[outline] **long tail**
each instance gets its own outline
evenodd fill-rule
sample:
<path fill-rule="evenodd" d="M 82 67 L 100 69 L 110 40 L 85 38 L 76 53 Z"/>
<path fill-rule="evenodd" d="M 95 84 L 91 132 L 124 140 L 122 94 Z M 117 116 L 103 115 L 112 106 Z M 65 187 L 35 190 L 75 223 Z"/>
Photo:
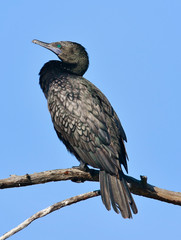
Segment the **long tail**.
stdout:
<path fill-rule="evenodd" d="M 116 213 L 121 213 L 124 219 L 125 218 L 132 218 L 131 208 L 135 215 L 138 211 L 136 205 L 131 194 L 127 183 L 122 172 L 119 172 L 119 177 L 114 175 L 112 175 L 104 171 L 100 171 L 99 177 L 101 193 L 101 197 L 104 204 L 108 211 L 109 210 L 111 209 L 111 203 L 113 208 Z"/>

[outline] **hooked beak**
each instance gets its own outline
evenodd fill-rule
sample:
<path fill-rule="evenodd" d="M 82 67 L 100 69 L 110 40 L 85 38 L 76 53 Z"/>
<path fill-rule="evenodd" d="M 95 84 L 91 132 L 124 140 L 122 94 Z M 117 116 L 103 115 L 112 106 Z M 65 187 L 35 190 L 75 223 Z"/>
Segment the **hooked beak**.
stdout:
<path fill-rule="evenodd" d="M 48 49 L 58 55 L 63 52 L 59 49 L 59 48 L 54 46 L 50 43 L 46 43 L 35 39 L 33 40 L 32 41 L 32 42 L 41 46 Z"/>

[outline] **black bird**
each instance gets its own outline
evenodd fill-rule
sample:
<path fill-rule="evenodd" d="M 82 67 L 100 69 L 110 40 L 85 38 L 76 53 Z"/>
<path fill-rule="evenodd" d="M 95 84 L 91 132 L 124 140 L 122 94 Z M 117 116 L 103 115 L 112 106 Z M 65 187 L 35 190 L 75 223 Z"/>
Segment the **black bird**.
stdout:
<path fill-rule="evenodd" d="M 46 43 L 38 40 L 33 40 L 33 43 L 37 44 L 50 50 L 56 54 L 61 61 L 50 61 L 45 64 L 40 71 L 40 85 L 48 102 L 48 108 L 50 112 L 53 124 L 56 132 L 60 140 L 64 143 L 68 150 L 76 156 L 80 163 L 80 168 L 85 168 L 89 165 L 100 170 L 99 178 L 102 200 L 107 210 L 111 210 L 111 203 L 115 213 L 121 213 L 124 218 L 132 218 L 131 208 L 136 215 L 137 208 L 133 199 L 121 168 L 121 163 L 128 173 L 127 162 L 127 155 L 124 143 L 126 136 L 118 117 L 110 103 L 101 91 L 89 81 L 82 77 L 88 68 L 89 62 L 88 55 L 84 47 L 77 43 L 68 41 L 63 41 L 50 43 Z"/>

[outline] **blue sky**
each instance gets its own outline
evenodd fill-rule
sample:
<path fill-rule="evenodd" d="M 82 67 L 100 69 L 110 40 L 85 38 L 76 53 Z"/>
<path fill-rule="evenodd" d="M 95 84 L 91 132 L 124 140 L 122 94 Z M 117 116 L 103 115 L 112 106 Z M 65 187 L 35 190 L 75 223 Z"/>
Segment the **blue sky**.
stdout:
<path fill-rule="evenodd" d="M 141 175 L 147 175 L 149 183 L 168 190 L 181 191 L 181 163 L 180 159 L 181 153 L 180 141 L 181 131 L 180 125 L 181 119 L 180 103 L 181 99 L 181 33 L 180 29 L 181 15 L 181 4 L 180 0 L 126 1 L 95 1 L 71 0 L 67 1 L 55 0 L 25 1 L 21 0 L 15 1 L 1 1 L 0 19 L 1 31 L 0 45 L 1 51 L 0 63 L 1 67 L 1 92 L 0 96 L 1 114 L 0 123 L 1 129 L 0 144 L 1 148 L 0 155 L 1 161 L 0 178 L 6 178 L 12 174 L 20 175 L 54 169 L 67 168 L 78 164 L 77 160 L 67 152 L 64 146 L 58 139 L 53 129 L 46 101 L 40 89 L 38 75 L 40 69 L 44 63 L 52 59 L 57 59 L 53 53 L 31 43 L 34 38 L 47 42 L 63 40 L 75 41 L 85 46 L 89 54 L 90 60 L 90 66 L 85 76 L 103 91 L 109 99 L 117 113 L 127 134 L 128 142 L 126 146 L 129 157 L 129 174 L 137 179 Z M 76 204 L 56 212 L 36 221 L 24 230 L 10 238 L 12 239 L 72 239 L 103 239 L 154 239 L 175 239 L 181 236 L 180 222 L 181 208 L 177 206 L 138 196 L 133 196 L 140 212 L 131 220 L 124 220 L 113 211 L 107 212 L 99 197 Z M 36 212 L 54 203 L 75 195 L 100 188 L 98 183 L 90 183 L 78 184 L 70 182 L 58 182 L 22 188 L 1 190 L 1 196 L 0 235 L 11 229 Z"/>

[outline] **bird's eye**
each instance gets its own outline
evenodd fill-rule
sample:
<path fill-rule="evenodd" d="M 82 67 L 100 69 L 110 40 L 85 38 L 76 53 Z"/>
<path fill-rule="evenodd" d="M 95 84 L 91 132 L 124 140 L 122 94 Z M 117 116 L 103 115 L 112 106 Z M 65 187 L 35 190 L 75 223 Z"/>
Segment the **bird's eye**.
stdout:
<path fill-rule="evenodd" d="M 58 46 L 56 47 L 61 48 L 61 45 L 59 44 L 56 45 Z"/>

